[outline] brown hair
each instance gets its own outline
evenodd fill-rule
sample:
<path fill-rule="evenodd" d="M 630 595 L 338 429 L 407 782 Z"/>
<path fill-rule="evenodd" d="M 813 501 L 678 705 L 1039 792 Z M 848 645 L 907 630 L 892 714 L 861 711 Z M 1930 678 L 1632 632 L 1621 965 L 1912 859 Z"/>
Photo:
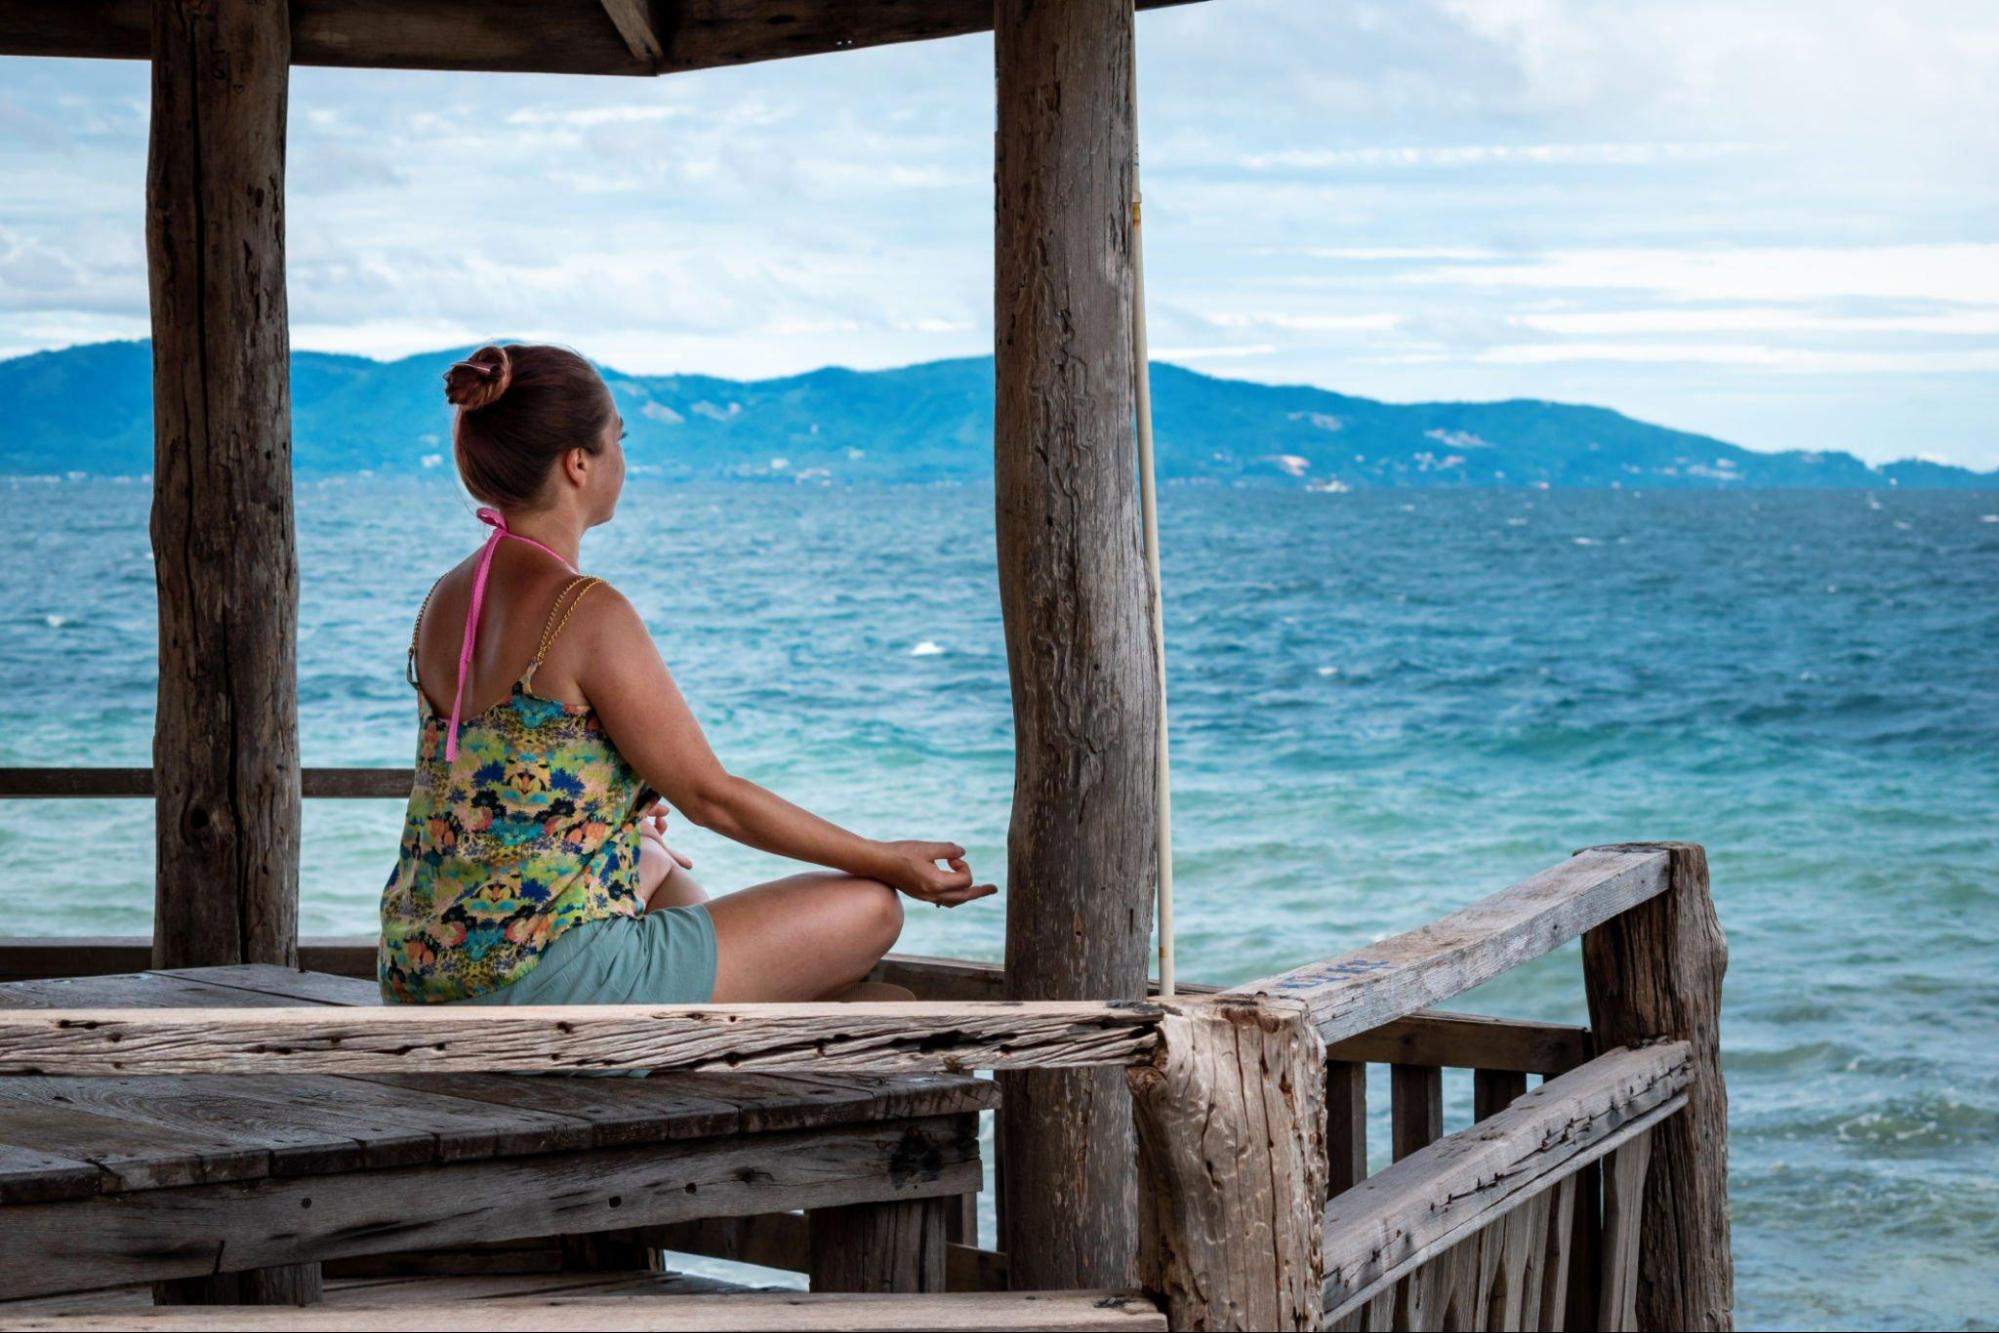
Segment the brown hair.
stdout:
<path fill-rule="evenodd" d="M 453 433 L 455 461 L 465 486 L 476 498 L 501 508 L 528 506 L 540 495 L 552 467 L 566 450 L 580 447 L 595 455 L 602 450 L 604 434 L 616 415 L 610 390 L 590 363 L 572 350 L 546 345 L 484 346 L 444 372 L 446 400 L 457 406 Z"/>

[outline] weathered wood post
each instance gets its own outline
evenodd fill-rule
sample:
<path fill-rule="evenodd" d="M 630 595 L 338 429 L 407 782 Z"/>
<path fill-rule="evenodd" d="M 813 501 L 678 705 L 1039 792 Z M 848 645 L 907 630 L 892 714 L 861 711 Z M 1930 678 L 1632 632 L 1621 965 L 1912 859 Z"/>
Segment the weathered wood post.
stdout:
<path fill-rule="evenodd" d="M 1137 514 L 1131 337 L 1132 17 L 1129 0 L 995 0 L 997 85 L 995 469 L 999 573 L 1016 727 L 1016 771 L 1008 862 L 1007 994 L 1008 998 L 1140 998 L 1145 984 L 1155 867 L 1154 738 L 1159 704 Z M 1005 1244 L 1016 1289 L 1121 1286 L 1133 1277 L 1135 1180 L 1128 1093 L 1116 1070 L 1004 1074 Z"/>
<path fill-rule="evenodd" d="M 283 0 L 153 0 L 151 109 L 146 221 L 154 358 L 155 465 L 151 533 L 158 595 L 159 675 L 154 753 L 157 829 L 154 964 L 165 967 L 252 962 L 296 964 L 300 796 L 296 688 L 297 569 L 293 527 L 287 308 L 284 266 L 284 148 L 290 48 L 289 5 Z M 298 1265 L 156 1284 L 159 1303 L 302 1303 L 319 1298 L 319 1265 Z"/>
<path fill-rule="evenodd" d="M 1152 1063 L 1128 1070 L 1138 1132 L 1142 1178 L 1140 1281 L 1165 1306 L 1169 1326 L 1177 1330 L 1317 1330 L 1322 1312 L 1322 1215 L 1328 1171 L 1324 1046 L 1298 1004 L 1283 1001 L 1227 999 L 1179 1006 L 1165 1017 Z"/>
<path fill-rule="evenodd" d="M 279 0 L 154 0 L 147 233 L 153 340 L 156 449 L 151 530 L 158 595 L 159 671 L 154 757 L 158 793 L 154 965 L 167 967 L 252 962 L 295 964 L 300 803 L 296 689 L 297 570 L 293 527 L 287 310 L 284 269 L 284 148 L 290 43 L 289 6 Z"/>
<path fill-rule="evenodd" d="M 1733 1269 L 1726 1178 L 1726 1095 L 1719 1061 L 1719 1016 L 1727 947 L 1711 900 L 1705 851 L 1693 843 L 1623 844 L 1594 850 L 1659 850 L 1670 856 L 1668 890 L 1583 936 L 1584 973 L 1594 1037 L 1600 1049 L 1670 1038 L 1690 1043 L 1694 1071 L 1687 1108 L 1654 1128 L 1650 1166 L 1644 1177 L 1635 1302 L 1636 1326 L 1643 1329 L 1724 1330 L 1732 1328 Z"/>

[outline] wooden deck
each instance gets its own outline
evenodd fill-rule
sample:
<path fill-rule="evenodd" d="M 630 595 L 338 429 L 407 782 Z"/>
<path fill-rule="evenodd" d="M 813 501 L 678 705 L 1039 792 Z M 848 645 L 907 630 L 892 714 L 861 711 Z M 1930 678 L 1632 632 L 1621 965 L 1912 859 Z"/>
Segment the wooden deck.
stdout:
<path fill-rule="evenodd" d="M 958 1075 L 865 1076 L 714 1074 L 603 1078 L 395 1074 L 374 1075 L 0 1076 L 0 1219 L 10 1237 L 0 1256 L 0 1293 L 19 1296 L 520 1237 L 566 1235 L 798 1209 L 919 1205 L 919 1227 L 941 1228 L 946 1212 L 981 1184 L 975 1115 L 997 1101 L 991 1082 Z M 372 983 L 266 966 L 244 966 L 0 984 L 0 1010 L 102 1006 L 190 1009 L 375 1005 Z"/>

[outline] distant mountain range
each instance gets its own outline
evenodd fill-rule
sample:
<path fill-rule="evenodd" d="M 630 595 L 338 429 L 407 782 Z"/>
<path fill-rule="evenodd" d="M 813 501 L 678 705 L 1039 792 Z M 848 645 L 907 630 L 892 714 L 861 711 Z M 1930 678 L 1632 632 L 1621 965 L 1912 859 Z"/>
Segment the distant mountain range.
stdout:
<path fill-rule="evenodd" d="M 1999 488 L 1999 475 L 1913 460 L 1874 467 L 1842 452 L 1757 453 L 1716 439 L 1641 422 L 1608 409 L 1541 401 L 1392 404 L 1305 386 L 1274 386 L 1212 377 L 1156 363 L 1153 378 L 1158 463 L 1166 480 L 1317 488 L 1546 486 L 1596 488 L 1922 487 Z M 696 375 L 640 376 L 606 371 L 628 426 L 627 451 L 635 472 L 671 478 L 843 483 L 975 480 L 991 476 L 992 371 L 990 358 L 966 358 L 867 373 L 831 368 L 779 379 L 743 381 Z M 143 341 L 86 345 L 0 361 L 0 474 L 137 475 L 151 470 L 150 352 Z M 448 414 L 441 395 L 441 371 L 464 351 L 440 351 L 384 362 L 351 356 L 299 351 L 293 358 L 295 466 L 300 475 L 416 471 L 448 465 Z"/>

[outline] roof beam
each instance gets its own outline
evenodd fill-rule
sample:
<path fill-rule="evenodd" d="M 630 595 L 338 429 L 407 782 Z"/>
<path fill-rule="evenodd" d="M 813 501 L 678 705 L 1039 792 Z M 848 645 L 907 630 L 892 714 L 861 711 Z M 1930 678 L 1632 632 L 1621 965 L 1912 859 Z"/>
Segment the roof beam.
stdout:
<path fill-rule="evenodd" d="M 665 52 L 655 27 L 650 0 L 601 0 L 602 5 L 634 58 L 656 66 Z"/>
<path fill-rule="evenodd" d="M 293 64 L 302 65 L 646 76 L 991 30 L 992 0 L 292 0 Z M 0 0 L 0 55 L 145 59 L 150 56 L 150 0 Z M 1140 8 L 1164 7 L 1193 0 L 1137 0 Z"/>

